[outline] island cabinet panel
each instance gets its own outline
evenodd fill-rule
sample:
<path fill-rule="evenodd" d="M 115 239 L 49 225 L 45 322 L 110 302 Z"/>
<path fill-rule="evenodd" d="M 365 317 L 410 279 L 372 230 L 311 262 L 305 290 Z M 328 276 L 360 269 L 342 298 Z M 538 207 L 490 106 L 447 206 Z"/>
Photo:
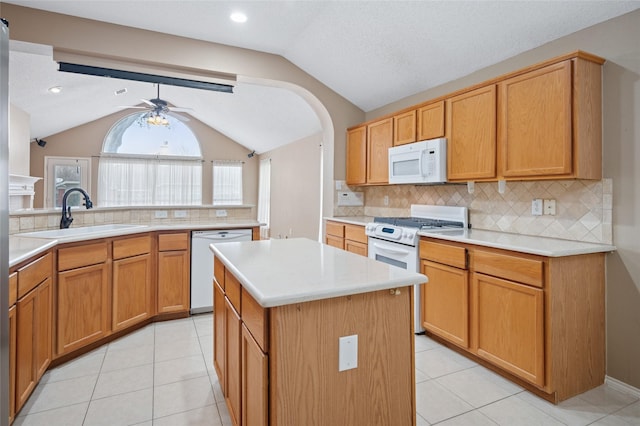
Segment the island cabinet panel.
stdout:
<path fill-rule="evenodd" d="M 445 135 L 445 101 L 438 101 L 418 108 L 417 113 L 417 139 L 418 141 L 444 137 Z"/>
<path fill-rule="evenodd" d="M 226 371 L 225 378 L 226 382 L 225 389 L 225 398 L 231 419 L 234 425 L 240 425 L 242 420 L 241 416 L 242 404 L 241 365 L 241 320 L 239 315 L 229 300 L 230 299 L 226 299 L 225 310 L 225 337 L 226 341 L 225 348 Z"/>
<path fill-rule="evenodd" d="M 158 233 L 157 278 L 157 288 L 156 292 L 157 302 L 156 310 L 158 314 L 188 312 L 190 308 L 190 247 L 189 232 Z"/>
<path fill-rule="evenodd" d="M 496 85 L 490 85 L 449 98 L 446 102 L 447 122 L 447 179 L 451 181 L 462 181 L 485 180 L 496 177 Z"/>
<path fill-rule="evenodd" d="M 411 287 L 405 287 L 396 292 L 380 291 L 270 308 L 271 322 L 269 364 L 270 425 L 297 425 L 415 425 L 414 367 L 411 310 L 413 295 Z M 358 335 L 358 366 L 354 369 L 338 372 L 339 337 Z"/>
<path fill-rule="evenodd" d="M 349 185 L 362 185 L 366 183 L 367 179 L 367 126 L 361 126 L 347 131 L 346 152 L 346 183 Z"/>
<path fill-rule="evenodd" d="M 268 356 L 258 344 L 247 327 L 243 323 L 242 330 L 242 363 L 241 367 L 242 375 L 242 407 L 241 424 L 244 426 L 268 426 L 268 382 Z"/>
<path fill-rule="evenodd" d="M 53 300 L 53 286 L 51 278 L 48 278 L 38 286 L 36 304 L 37 313 L 36 318 L 36 351 L 35 355 L 36 371 L 36 377 L 39 381 L 51 363 L 53 346 L 52 343 L 52 332 L 53 326 L 52 322 Z"/>
<path fill-rule="evenodd" d="M 110 264 L 102 263 L 61 272 L 58 274 L 57 293 L 57 354 L 60 355 L 81 348 L 110 334 L 110 314 L 111 310 L 110 297 Z"/>
<path fill-rule="evenodd" d="M 9 275 L 9 307 L 14 306 L 18 298 L 18 274 L 19 273 L 15 272 Z"/>
<path fill-rule="evenodd" d="M 474 321 L 477 349 L 477 355 L 534 384 L 542 387 L 545 381 L 544 366 L 544 306 L 543 290 L 474 272 L 472 280 L 474 288 Z"/>
<path fill-rule="evenodd" d="M 17 358 L 16 379 L 16 411 L 19 411 L 31 394 L 37 383 L 35 359 L 37 341 L 35 335 L 37 328 L 37 290 L 33 290 L 21 298 L 17 304 L 17 349 L 16 354 Z"/>
<path fill-rule="evenodd" d="M 213 354 L 213 361 L 214 367 L 218 376 L 220 386 L 223 394 L 226 394 L 226 329 L 226 301 L 224 291 L 217 282 L 214 282 L 213 303 L 213 325 L 214 329 Z"/>

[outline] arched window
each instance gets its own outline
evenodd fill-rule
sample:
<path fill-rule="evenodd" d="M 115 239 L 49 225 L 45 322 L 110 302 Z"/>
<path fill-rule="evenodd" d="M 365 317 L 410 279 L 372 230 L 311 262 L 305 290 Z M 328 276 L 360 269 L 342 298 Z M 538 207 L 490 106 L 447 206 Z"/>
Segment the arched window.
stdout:
<path fill-rule="evenodd" d="M 106 135 L 99 164 L 98 181 L 98 205 L 103 207 L 110 206 L 155 205 L 200 205 L 202 201 L 202 157 L 199 142 L 187 125 L 170 114 L 163 117 L 167 120 L 159 124 L 150 124 L 147 120 L 149 112 L 145 111 L 129 115 L 116 122 Z"/>

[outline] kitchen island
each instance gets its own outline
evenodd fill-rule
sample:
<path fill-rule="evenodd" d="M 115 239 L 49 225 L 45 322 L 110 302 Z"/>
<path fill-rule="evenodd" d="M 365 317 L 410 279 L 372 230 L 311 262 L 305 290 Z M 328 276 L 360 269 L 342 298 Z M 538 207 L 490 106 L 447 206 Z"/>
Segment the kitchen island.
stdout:
<path fill-rule="evenodd" d="M 413 286 L 427 281 L 427 277 L 306 239 L 286 239 L 217 244 L 210 247 L 215 256 L 214 309 L 214 365 L 234 424 L 263 425 L 330 425 L 375 424 L 415 425 L 414 345 L 413 326 Z"/>

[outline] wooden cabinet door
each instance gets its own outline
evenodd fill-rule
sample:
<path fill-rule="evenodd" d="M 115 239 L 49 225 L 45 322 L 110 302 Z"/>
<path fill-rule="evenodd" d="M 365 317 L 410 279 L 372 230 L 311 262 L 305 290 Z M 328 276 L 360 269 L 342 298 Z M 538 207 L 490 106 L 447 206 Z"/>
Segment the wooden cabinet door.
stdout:
<path fill-rule="evenodd" d="M 388 169 L 388 150 L 393 144 L 393 122 L 392 117 L 367 126 L 367 183 L 372 184 L 383 184 L 388 183 L 389 174 Z"/>
<path fill-rule="evenodd" d="M 181 250 L 179 251 L 166 251 L 158 253 L 157 304 L 157 313 L 182 312 L 187 312 L 190 308 L 190 260 L 188 251 Z"/>
<path fill-rule="evenodd" d="M 445 137 L 445 105 L 444 101 L 439 101 L 419 108 L 417 111 L 417 140 L 424 140 Z"/>
<path fill-rule="evenodd" d="M 109 265 L 104 263 L 81 268 L 69 270 L 58 274 L 57 297 L 57 353 L 61 354 L 75 350 L 108 335 L 110 331 L 109 315 L 110 311 L 109 298 L 110 294 L 109 277 Z"/>
<path fill-rule="evenodd" d="M 490 276 L 474 272 L 472 280 L 474 298 L 473 303 L 473 324 L 475 339 L 477 346 L 477 355 L 537 386 L 544 387 L 544 327 L 543 290 Z"/>
<path fill-rule="evenodd" d="M 16 413 L 22 407 L 35 387 L 37 381 L 35 360 L 36 354 L 37 307 L 37 301 L 38 289 L 35 288 L 17 301 L 16 325 Z"/>
<path fill-rule="evenodd" d="M 225 356 L 226 364 L 226 369 L 225 373 L 226 379 L 226 388 L 225 397 L 231 420 L 233 424 L 239 426 L 241 423 L 242 396 L 241 381 L 241 318 L 229 300 L 225 299 L 225 312 L 226 316 L 225 320 L 226 352 Z"/>
<path fill-rule="evenodd" d="M 242 329 L 242 398 L 242 416 L 241 418 L 243 426 L 268 426 L 268 358 L 254 339 L 248 329 L 243 324 Z"/>
<path fill-rule="evenodd" d="M 112 331 L 118 331 L 127 328 L 150 317 L 152 308 L 151 301 L 151 254 L 145 254 L 113 261 L 112 290 Z"/>
<path fill-rule="evenodd" d="M 572 111 L 571 60 L 545 67 L 504 81 L 499 84 L 499 120 L 500 172 L 505 177 L 516 177 L 562 175 L 570 174 L 572 170 Z"/>
<path fill-rule="evenodd" d="M 422 273 L 428 276 L 429 282 L 423 285 L 421 294 L 423 326 L 428 330 L 463 348 L 469 348 L 469 296 L 468 271 L 429 261 L 422 261 Z"/>
<path fill-rule="evenodd" d="M 447 179 L 453 181 L 467 181 L 496 178 L 496 88 L 494 84 L 447 99 L 446 103 L 447 153 Z"/>
<path fill-rule="evenodd" d="M 39 285 L 37 289 L 36 310 L 36 324 L 35 328 L 36 336 L 36 351 L 35 355 L 36 375 L 36 380 L 39 380 L 47 369 L 51 362 L 52 354 L 52 303 L 53 297 L 52 278 L 47 278 L 44 282 Z"/>
<path fill-rule="evenodd" d="M 340 238 L 332 235 L 326 235 L 325 240 L 326 244 L 337 248 L 344 249 L 344 238 Z"/>
<path fill-rule="evenodd" d="M 213 300 L 213 320 L 214 334 L 213 361 L 223 395 L 226 395 L 226 343 L 226 309 L 225 296 L 223 290 L 218 284 L 213 282 Z"/>
<path fill-rule="evenodd" d="M 346 181 L 347 185 L 361 185 L 366 183 L 367 175 L 367 132 L 366 125 L 347 131 L 346 152 Z"/>
<path fill-rule="evenodd" d="M 361 255 L 365 257 L 369 256 L 368 255 L 368 245 L 357 241 L 347 240 L 345 240 L 344 245 L 345 245 L 344 249 L 347 251 Z"/>
<path fill-rule="evenodd" d="M 11 423 L 15 416 L 16 410 L 16 367 L 17 358 L 16 354 L 17 338 L 17 326 L 16 307 L 15 305 L 10 308 L 8 313 L 9 329 L 9 422 Z"/>
<path fill-rule="evenodd" d="M 393 146 L 416 142 L 416 110 L 413 110 L 394 116 L 393 121 L 394 137 L 393 142 Z"/>

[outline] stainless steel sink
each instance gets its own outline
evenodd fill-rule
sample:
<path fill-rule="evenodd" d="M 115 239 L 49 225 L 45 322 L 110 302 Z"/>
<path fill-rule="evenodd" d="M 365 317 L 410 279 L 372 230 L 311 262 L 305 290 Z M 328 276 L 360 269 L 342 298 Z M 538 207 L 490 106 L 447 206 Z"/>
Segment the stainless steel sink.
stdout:
<path fill-rule="evenodd" d="M 147 228 L 147 225 L 125 224 L 105 224 L 103 225 L 93 225 L 91 226 L 49 230 L 32 232 L 17 234 L 17 236 L 24 237 L 40 238 L 59 239 L 74 237 L 87 236 L 97 234 L 106 234 L 113 233 L 117 231 L 127 231 L 139 228 Z"/>

